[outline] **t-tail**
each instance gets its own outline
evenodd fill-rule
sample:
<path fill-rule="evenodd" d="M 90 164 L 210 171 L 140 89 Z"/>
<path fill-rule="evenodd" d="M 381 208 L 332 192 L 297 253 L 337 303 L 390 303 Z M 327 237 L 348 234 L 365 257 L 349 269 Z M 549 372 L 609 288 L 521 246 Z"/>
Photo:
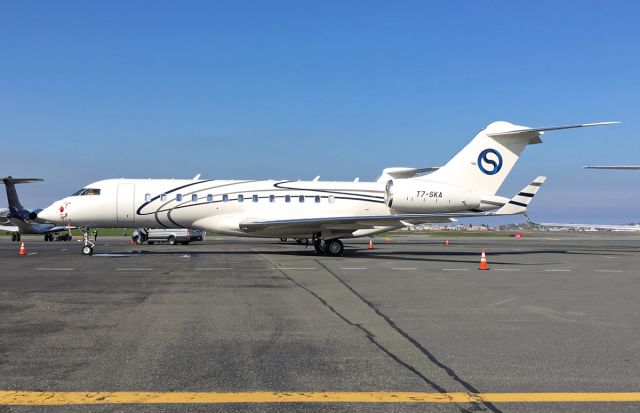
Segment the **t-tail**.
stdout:
<path fill-rule="evenodd" d="M 2 183 L 5 185 L 10 216 L 17 218 L 24 219 L 29 218 L 30 211 L 27 211 L 20 202 L 15 186 L 15 184 L 27 183 L 43 181 L 41 178 L 14 178 L 10 176 L 2 179 Z"/>
<path fill-rule="evenodd" d="M 425 177 L 427 179 L 469 189 L 486 194 L 495 194 L 515 165 L 526 145 L 542 143 L 540 136 L 546 131 L 586 127 L 613 124 L 619 122 L 606 122 L 560 126 L 541 128 L 531 128 L 515 125 L 508 122 L 498 121 L 491 124 L 481 131 L 459 152 L 442 167 Z"/>

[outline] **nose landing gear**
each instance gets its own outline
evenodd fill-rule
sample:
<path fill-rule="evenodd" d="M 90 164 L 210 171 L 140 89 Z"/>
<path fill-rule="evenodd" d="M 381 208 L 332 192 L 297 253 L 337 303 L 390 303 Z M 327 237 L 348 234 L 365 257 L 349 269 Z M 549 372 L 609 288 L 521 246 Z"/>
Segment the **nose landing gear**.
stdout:
<path fill-rule="evenodd" d="M 82 255 L 93 255 L 93 251 L 95 244 L 89 240 L 89 228 L 84 228 L 82 229 L 83 235 L 83 242 L 84 244 L 82 250 Z"/>

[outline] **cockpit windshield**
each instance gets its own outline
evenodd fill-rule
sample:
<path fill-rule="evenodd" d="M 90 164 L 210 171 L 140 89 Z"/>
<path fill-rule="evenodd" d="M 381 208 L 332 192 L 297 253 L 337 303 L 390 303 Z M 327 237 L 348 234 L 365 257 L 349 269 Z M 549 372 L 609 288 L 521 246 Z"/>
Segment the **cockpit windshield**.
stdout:
<path fill-rule="evenodd" d="M 100 195 L 100 189 L 96 188 L 82 188 L 76 192 L 71 195 L 72 196 L 77 196 L 96 195 Z"/>

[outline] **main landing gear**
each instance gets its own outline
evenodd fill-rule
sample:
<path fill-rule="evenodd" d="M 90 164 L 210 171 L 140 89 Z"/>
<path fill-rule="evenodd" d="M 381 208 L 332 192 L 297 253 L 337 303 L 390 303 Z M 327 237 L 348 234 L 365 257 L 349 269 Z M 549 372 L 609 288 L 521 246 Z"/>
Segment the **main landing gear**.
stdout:
<path fill-rule="evenodd" d="M 344 252 L 344 246 L 342 242 L 338 239 L 334 239 L 324 240 L 318 236 L 313 236 L 313 245 L 315 250 L 318 255 L 342 256 Z"/>
<path fill-rule="evenodd" d="M 82 229 L 83 235 L 83 242 L 84 244 L 82 250 L 82 255 L 93 255 L 93 251 L 95 244 L 91 241 L 89 239 L 89 228 L 84 228 Z"/>
<path fill-rule="evenodd" d="M 17 242 L 21 241 L 21 237 L 20 233 L 12 233 L 12 241 L 17 241 Z"/>

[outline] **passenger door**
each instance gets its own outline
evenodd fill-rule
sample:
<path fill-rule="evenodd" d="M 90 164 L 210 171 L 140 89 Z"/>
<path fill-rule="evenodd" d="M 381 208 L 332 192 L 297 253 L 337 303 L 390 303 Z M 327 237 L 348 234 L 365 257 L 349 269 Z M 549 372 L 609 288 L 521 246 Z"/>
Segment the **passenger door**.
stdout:
<path fill-rule="evenodd" d="M 117 192 L 117 221 L 120 223 L 135 223 L 135 184 L 123 183 L 118 185 Z"/>

